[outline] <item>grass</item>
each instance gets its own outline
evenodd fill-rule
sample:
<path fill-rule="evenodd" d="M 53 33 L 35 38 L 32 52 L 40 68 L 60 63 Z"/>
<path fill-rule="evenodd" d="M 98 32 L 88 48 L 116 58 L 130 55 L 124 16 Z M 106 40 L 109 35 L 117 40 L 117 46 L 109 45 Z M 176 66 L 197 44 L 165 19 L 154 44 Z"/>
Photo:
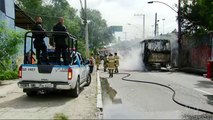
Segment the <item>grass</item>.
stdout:
<path fill-rule="evenodd" d="M 68 120 L 68 117 L 62 113 L 56 113 L 54 116 L 54 120 Z"/>

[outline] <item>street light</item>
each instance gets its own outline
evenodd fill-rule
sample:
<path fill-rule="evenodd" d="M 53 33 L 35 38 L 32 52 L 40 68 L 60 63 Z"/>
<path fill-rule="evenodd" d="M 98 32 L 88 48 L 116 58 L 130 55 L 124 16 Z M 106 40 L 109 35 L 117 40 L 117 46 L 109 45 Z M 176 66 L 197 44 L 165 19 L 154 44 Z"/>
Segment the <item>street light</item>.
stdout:
<path fill-rule="evenodd" d="M 129 23 L 126 24 L 129 25 L 133 26 L 141 32 L 142 32 L 140 28 L 137 26 L 133 24 Z M 143 40 L 143 35 L 141 37 Z"/>
<path fill-rule="evenodd" d="M 180 13 L 181 9 L 181 2 L 182 1 L 178 0 L 178 10 L 176 10 L 169 5 L 163 2 L 159 1 L 149 1 L 148 4 L 151 4 L 155 2 L 156 3 L 160 3 L 165 5 L 171 9 L 176 13 L 177 13 L 178 17 L 178 42 L 179 50 L 178 48 L 179 56 L 181 53 L 181 48 L 182 50 L 181 41 L 181 11 Z M 179 64 L 181 60 L 180 61 L 180 57 L 179 58 Z"/>
<path fill-rule="evenodd" d="M 143 35 L 142 39 L 146 38 L 145 37 L 145 14 L 134 14 L 134 16 L 143 16 Z"/>
<path fill-rule="evenodd" d="M 163 2 L 159 1 L 149 1 L 148 4 L 153 4 L 155 2 L 156 3 L 160 3 L 165 5 L 170 8 L 175 12 L 177 13 L 179 11 L 177 11 L 169 5 Z"/>
<path fill-rule="evenodd" d="M 162 34 L 164 34 L 164 23 L 165 19 L 164 18 L 162 19 L 163 23 L 163 30 Z"/>

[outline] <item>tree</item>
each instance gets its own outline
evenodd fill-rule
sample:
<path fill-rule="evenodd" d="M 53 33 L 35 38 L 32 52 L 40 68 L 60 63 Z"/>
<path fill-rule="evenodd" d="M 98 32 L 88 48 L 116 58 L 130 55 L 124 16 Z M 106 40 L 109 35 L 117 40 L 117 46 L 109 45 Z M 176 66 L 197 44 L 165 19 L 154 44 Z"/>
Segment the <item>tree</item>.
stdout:
<path fill-rule="evenodd" d="M 43 18 L 43 22 L 44 28 L 48 31 L 52 30 L 53 25 L 56 24 L 58 17 L 64 17 L 65 19 L 65 24 L 69 32 L 78 38 L 79 42 L 78 45 L 81 47 L 78 47 L 81 53 L 85 53 L 85 44 L 84 33 L 85 27 L 82 21 L 84 17 L 82 13 L 80 18 L 76 13 L 78 11 L 74 9 L 74 8 L 70 6 L 67 0 L 16 0 L 16 3 L 29 15 L 34 18 L 36 16 L 40 16 Z M 108 26 L 107 25 L 106 20 L 102 19 L 101 13 L 99 11 L 95 10 L 88 9 L 87 14 L 88 20 L 90 20 L 89 27 L 89 34 L 90 48 L 94 49 L 108 44 L 112 41 L 113 37 L 111 32 Z"/>
<path fill-rule="evenodd" d="M 205 33 L 209 31 L 213 30 L 213 1 L 211 0 L 184 0 L 182 3 L 183 5 L 181 9 L 182 29 L 183 27 L 184 32 L 194 34 L 201 33 Z"/>
<path fill-rule="evenodd" d="M 107 45 L 112 42 L 113 38 L 113 37 L 112 33 L 110 29 L 107 25 L 106 20 L 103 19 L 100 12 L 97 10 L 87 9 L 87 18 L 89 22 L 88 28 L 89 26 L 89 39 L 90 43 L 89 43 L 93 50 L 97 48 L 102 47 L 105 45 Z M 84 15 L 82 11 L 81 14 L 82 20 L 84 17 Z"/>
<path fill-rule="evenodd" d="M 77 37 L 81 42 L 79 42 L 79 45 L 82 46 L 81 44 L 84 44 L 82 40 L 82 34 L 83 28 L 80 26 L 84 26 L 82 25 L 80 17 L 78 17 L 76 13 L 78 11 L 71 7 L 67 1 L 67 0 L 26 0 L 17 0 L 16 2 L 27 14 L 33 18 L 34 18 L 37 16 L 41 16 L 43 19 L 43 25 L 44 27 L 47 31 L 51 31 L 53 26 L 53 25 L 57 23 L 59 17 L 64 17 L 66 26 L 68 31 L 73 35 Z M 82 52 L 84 51 L 79 51 Z"/>

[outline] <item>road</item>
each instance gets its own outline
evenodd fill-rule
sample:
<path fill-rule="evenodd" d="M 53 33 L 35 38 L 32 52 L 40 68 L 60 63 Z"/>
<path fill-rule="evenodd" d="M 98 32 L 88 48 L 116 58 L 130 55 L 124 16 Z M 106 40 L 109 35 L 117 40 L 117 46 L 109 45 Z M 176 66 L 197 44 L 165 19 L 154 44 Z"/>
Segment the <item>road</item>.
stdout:
<path fill-rule="evenodd" d="M 137 119 L 137 118 L 144 119 L 188 119 L 195 120 L 204 119 L 208 120 L 213 119 L 213 115 L 193 110 L 179 105 L 172 101 L 172 96 L 173 92 L 166 88 L 160 86 L 149 84 L 124 81 L 121 78 L 126 75 L 122 74 L 115 74 L 113 78 L 108 78 L 108 74 L 100 71 L 101 80 L 103 88 L 103 97 L 104 101 L 103 116 L 104 119 L 113 119 L 117 118 L 122 119 L 126 118 Z M 127 72 L 131 74 L 130 79 L 134 79 L 142 81 L 156 82 L 172 87 L 176 92 L 175 99 L 180 102 L 197 108 L 208 110 L 213 112 L 213 82 L 201 76 L 192 75 L 178 72 L 146 72 L 120 71 L 123 72 Z"/>
<path fill-rule="evenodd" d="M 22 89 L 21 89 L 17 87 L 17 80 L 15 81 L 5 81 L 0 84 L 0 119 L 52 119 L 56 115 L 54 114 L 62 113 L 70 119 L 95 119 L 97 118 L 96 97 L 96 87 L 97 89 L 95 75 L 92 76 L 92 81 L 90 85 L 90 86 L 83 88 L 78 98 L 71 98 L 61 93 L 56 93 L 36 96 L 31 98 L 27 96 L 24 92 L 23 94 Z"/>

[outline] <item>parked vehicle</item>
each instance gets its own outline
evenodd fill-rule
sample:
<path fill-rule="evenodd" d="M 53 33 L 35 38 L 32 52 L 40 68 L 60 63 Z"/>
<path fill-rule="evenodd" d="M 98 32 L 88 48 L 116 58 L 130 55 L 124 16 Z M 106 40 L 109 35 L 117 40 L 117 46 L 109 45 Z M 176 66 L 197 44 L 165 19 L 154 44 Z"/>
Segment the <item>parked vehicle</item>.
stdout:
<path fill-rule="evenodd" d="M 40 64 L 30 64 L 33 62 L 27 62 L 28 59 L 26 57 L 24 58 L 24 62 L 19 68 L 19 78 L 18 87 L 23 88 L 23 92 L 24 92 L 29 96 L 33 96 L 40 92 L 58 91 L 58 90 L 67 92 L 68 96 L 78 97 L 78 96 L 80 92 L 80 87 L 87 86 L 89 86 L 91 82 L 91 78 L 89 70 L 89 61 L 84 59 L 83 58 L 79 52 L 77 52 L 77 40 L 75 37 L 68 33 L 64 33 L 62 34 L 66 34 L 67 38 L 66 39 L 68 47 L 68 52 L 67 57 L 69 65 L 58 65 L 58 63 L 56 59 L 55 51 L 53 42 L 54 38 L 53 34 L 57 34 L 60 32 L 46 32 L 47 36 L 45 39 L 45 43 L 49 45 L 48 51 L 48 55 L 49 59 L 51 65 L 47 65 L 43 60 L 42 62 L 44 63 Z M 27 51 L 34 51 L 33 46 L 33 42 L 34 38 L 32 38 L 32 32 L 28 32 L 25 34 L 24 49 L 24 56 L 25 56 L 27 55 Z"/>

